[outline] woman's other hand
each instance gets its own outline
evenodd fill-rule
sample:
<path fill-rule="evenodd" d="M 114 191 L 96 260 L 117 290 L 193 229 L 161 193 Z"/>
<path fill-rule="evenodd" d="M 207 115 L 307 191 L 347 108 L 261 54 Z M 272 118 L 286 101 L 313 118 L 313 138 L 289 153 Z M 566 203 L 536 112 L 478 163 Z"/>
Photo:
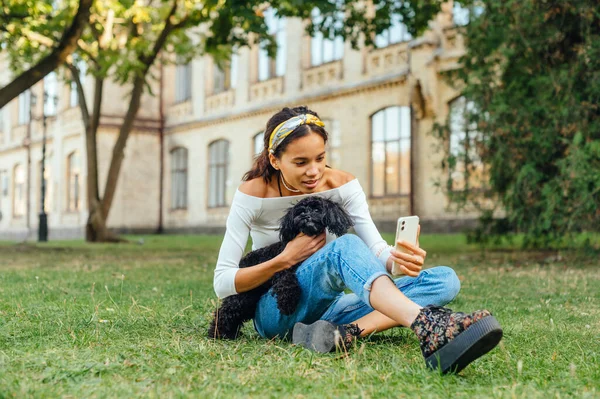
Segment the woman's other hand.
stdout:
<path fill-rule="evenodd" d="M 417 240 L 415 245 L 401 240 L 397 241 L 397 245 L 403 248 L 406 252 L 402 252 L 392 248 L 390 259 L 397 264 L 397 268 L 404 274 L 408 276 L 414 277 L 418 276 L 424 264 L 426 256 L 426 251 L 420 248 L 419 244 L 420 228 L 420 224 L 417 231 Z"/>
<path fill-rule="evenodd" d="M 326 233 L 324 232 L 319 235 L 312 237 L 301 233 L 292 240 L 288 242 L 284 250 L 280 255 L 285 261 L 286 268 L 291 267 L 305 260 L 324 246 L 326 241 Z"/>

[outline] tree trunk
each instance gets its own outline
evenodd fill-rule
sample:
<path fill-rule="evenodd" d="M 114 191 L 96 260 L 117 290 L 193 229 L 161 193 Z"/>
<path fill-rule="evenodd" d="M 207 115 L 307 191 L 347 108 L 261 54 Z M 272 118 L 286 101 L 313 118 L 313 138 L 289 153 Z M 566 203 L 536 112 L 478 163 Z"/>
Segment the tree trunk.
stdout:
<path fill-rule="evenodd" d="M 165 43 L 168 36 L 176 27 L 172 24 L 171 19 L 177 8 L 177 1 L 174 1 L 171 11 L 165 20 L 165 25 L 156 41 L 150 54 L 141 56 L 140 61 L 146 66 L 143 70 L 134 80 L 128 109 L 121 126 L 117 140 L 113 148 L 113 152 L 102 198 L 98 200 L 94 196 L 89 203 L 89 216 L 86 228 L 86 240 L 93 242 L 104 242 L 127 241 L 117 237 L 108 230 L 106 224 L 113 201 L 124 156 L 125 147 L 140 105 L 145 83 L 145 79 L 147 74 Z M 92 121 L 91 125 L 94 136 L 88 135 L 87 139 L 95 146 L 96 140 L 95 136 L 98 126 L 100 111 L 100 99 L 95 98 L 94 116 L 90 119 L 98 118 L 95 125 Z M 98 181 L 97 174 L 97 157 L 92 165 L 88 158 L 88 183 L 96 184 L 96 194 Z M 89 175 L 95 175 L 94 179 Z"/>
<path fill-rule="evenodd" d="M 64 62 L 77 48 L 77 42 L 81 35 L 85 26 L 89 22 L 90 14 L 90 8 L 95 0 L 80 0 L 78 10 L 71 25 L 65 32 L 58 45 L 45 57 L 32 67 L 17 77 L 11 82 L 0 90 L 0 109 L 20 94 L 38 82 Z"/>

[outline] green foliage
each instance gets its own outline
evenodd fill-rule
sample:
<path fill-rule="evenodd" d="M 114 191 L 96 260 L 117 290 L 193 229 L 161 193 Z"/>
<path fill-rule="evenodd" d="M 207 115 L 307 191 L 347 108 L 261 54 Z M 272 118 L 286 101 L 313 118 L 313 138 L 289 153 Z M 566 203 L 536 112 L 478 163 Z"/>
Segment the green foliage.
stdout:
<path fill-rule="evenodd" d="M 162 62 L 186 62 L 202 54 L 211 54 L 219 65 L 226 62 L 236 48 L 263 42 L 271 55 L 276 55 L 276 40 L 269 34 L 263 13 L 268 7 L 274 8 L 277 15 L 310 19 L 313 8 L 318 8 L 323 18 L 316 24 L 308 23 L 307 33 L 323 32 L 327 37 L 342 36 L 357 48 L 363 36 L 367 45 L 372 44 L 374 36 L 390 26 L 390 13 L 399 13 L 412 34 L 425 30 L 428 21 L 439 11 L 439 1 L 429 0 L 379 0 L 375 2 L 377 10 L 373 15 L 367 14 L 363 2 L 356 0 L 323 1 L 277 0 L 269 2 L 242 0 L 227 1 L 219 0 L 190 1 L 174 0 L 166 1 L 97 0 L 92 9 L 91 23 L 80 41 L 80 48 L 76 57 L 89 62 L 88 71 L 96 76 L 113 79 L 121 84 L 132 81 L 139 75 L 146 76 L 148 67 L 144 61 L 153 54 L 160 34 L 167 22 L 174 26 L 161 46 Z M 0 20 L 10 21 L 6 29 L 0 30 L 0 43 L 8 47 L 12 70 L 18 72 L 46 55 L 59 38 L 69 19 L 73 16 L 77 6 L 77 0 L 70 0 L 56 3 L 63 8 L 55 9 L 46 1 L 34 0 L 11 0 L 0 11 Z M 176 6 L 172 16 L 168 17 L 174 5 Z"/>
<path fill-rule="evenodd" d="M 57 44 L 66 28 L 70 25 L 79 5 L 77 0 L 67 0 L 56 2 L 60 7 L 53 7 L 52 2 L 35 0 L 5 0 L 0 3 L 0 49 L 8 54 L 12 71 L 18 74 L 35 64 L 50 53 L 53 46 Z"/>
<path fill-rule="evenodd" d="M 494 209 L 481 199 L 481 192 L 470 192 L 454 201 L 460 206 L 479 204 L 478 208 L 489 224 L 494 220 L 491 216 L 505 215 L 504 225 L 525 234 L 524 245 L 542 246 L 571 241 L 573 232 L 598 231 L 600 222 L 600 9 L 595 1 L 577 0 L 550 2 L 540 0 L 476 1 L 482 12 L 464 28 L 467 50 L 461 61 L 463 67 L 451 76 L 467 99 L 476 104 L 468 113 L 468 120 L 476 124 L 480 135 L 475 147 L 487 170 L 487 189 L 500 208 Z M 437 129 L 440 135 L 447 138 L 448 126 Z M 488 224 L 486 232 L 495 230 Z M 445 167 L 452 162 L 447 156 Z M 506 229 L 496 230 L 504 235 Z"/>

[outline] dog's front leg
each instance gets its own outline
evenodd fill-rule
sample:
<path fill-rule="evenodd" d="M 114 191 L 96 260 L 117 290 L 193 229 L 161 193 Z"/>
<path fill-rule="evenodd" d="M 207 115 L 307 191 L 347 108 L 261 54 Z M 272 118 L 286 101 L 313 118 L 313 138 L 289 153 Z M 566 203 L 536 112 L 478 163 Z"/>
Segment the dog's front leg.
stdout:
<path fill-rule="evenodd" d="M 294 313 L 300 300 L 302 291 L 297 277 L 295 272 L 295 268 L 291 268 L 278 273 L 274 278 L 272 289 L 273 294 L 276 298 L 279 311 L 285 315 L 290 315 Z"/>

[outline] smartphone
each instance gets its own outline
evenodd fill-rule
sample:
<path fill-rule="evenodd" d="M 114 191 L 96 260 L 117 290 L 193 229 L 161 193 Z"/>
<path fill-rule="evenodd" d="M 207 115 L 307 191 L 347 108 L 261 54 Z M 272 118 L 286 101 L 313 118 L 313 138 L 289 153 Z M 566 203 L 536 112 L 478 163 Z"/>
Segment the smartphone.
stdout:
<path fill-rule="evenodd" d="M 417 235 L 419 223 L 419 216 L 409 216 L 407 217 L 400 217 L 397 222 L 397 228 L 395 240 L 395 249 L 401 252 L 406 252 L 404 248 L 396 244 L 398 240 L 402 240 L 410 243 L 416 246 L 417 240 Z M 399 266 L 394 262 L 392 266 L 392 275 L 396 276 L 404 274 L 401 270 Z"/>

